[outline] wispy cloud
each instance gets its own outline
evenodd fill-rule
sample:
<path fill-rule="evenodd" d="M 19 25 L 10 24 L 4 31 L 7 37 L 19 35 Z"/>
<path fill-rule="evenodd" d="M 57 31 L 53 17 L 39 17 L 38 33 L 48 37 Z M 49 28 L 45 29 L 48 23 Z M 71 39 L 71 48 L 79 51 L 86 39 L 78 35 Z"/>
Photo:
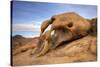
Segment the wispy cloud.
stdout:
<path fill-rule="evenodd" d="M 28 38 L 39 37 L 38 33 L 37 35 L 24 35 L 24 37 Z"/>
<path fill-rule="evenodd" d="M 12 30 L 14 32 L 21 32 L 19 31 L 24 32 L 30 32 L 28 31 L 33 32 L 39 32 L 40 30 L 40 25 L 30 24 L 13 24 L 12 27 L 13 27 Z"/>

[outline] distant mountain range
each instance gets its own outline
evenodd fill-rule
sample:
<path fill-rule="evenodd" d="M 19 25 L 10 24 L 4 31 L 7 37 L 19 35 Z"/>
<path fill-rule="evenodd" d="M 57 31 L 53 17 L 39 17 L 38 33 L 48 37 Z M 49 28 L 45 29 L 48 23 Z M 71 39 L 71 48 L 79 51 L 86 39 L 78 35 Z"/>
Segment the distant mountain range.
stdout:
<path fill-rule="evenodd" d="M 20 35 L 14 35 L 16 36 L 12 36 L 12 49 L 16 49 L 20 47 L 25 45 L 35 39 L 33 38 L 26 38 Z"/>

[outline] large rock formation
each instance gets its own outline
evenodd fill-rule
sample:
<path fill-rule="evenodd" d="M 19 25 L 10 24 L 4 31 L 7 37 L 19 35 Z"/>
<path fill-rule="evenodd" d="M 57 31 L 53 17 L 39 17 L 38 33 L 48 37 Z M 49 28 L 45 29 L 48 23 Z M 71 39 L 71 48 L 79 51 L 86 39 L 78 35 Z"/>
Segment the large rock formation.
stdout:
<path fill-rule="evenodd" d="M 33 54 L 36 54 L 38 56 L 43 55 L 48 51 L 51 49 L 51 50 L 56 48 L 58 46 L 62 45 L 63 43 L 75 40 L 85 36 L 88 35 L 89 32 L 91 28 L 91 24 L 85 19 L 79 15 L 73 12 L 68 12 L 70 13 L 65 13 L 53 16 L 49 21 L 43 22 L 43 23 L 41 27 L 41 31 L 40 40 L 38 45 L 34 53 L 33 51 Z M 47 27 L 50 23 L 51 25 L 52 23 L 51 28 L 50 30 L 45 32 L 44 31 Z M 53 35 L 52 33 L 51 35 L 52 31 L 54 31 Z M 44 32 L 44 35 L 43 33 Z"/>
<path fill-rule="evenodd" d="M 50 20 L 47 20 L 47 22 L 44 22 L 41 28 L 41 34 L 39 38 L 38 39 L 39 41 L 37 42 L 31 41 L 30 44 L 35 44 L 37 45 L 35 49 L 31 49 L 31 47 L 29 47 L 27 51 L 19 53 L 19 54 L 13 56 L 12 61 L 13 62 L 12 65 L 24 65 L 47 64 L 51 64 L 64 63 L 75 62 L 92 61 L 96 61 L 97 59 L 97 34 L 95 33 L 97 29 L 96 24 L 97 26 L 97 21 L 94 22 L 93 20 L 89 21 L 88 21 L 84 18 L 75 13 L 71 12 L 72 13 L 65 13 L 58 15 L 53 16 Z M 45 32 L 45 29 L 50 25 L 51 25 L 51 29 Z M 26 49 L 27 47 L 28 46 L 24 47 L 23 46 L 23 50 L 25 48 Z M 53 35 L 52 32 L 52 31 L 54 31 Z M 94 34 L 96 35 L 92 35 L 92 33 Z"/>

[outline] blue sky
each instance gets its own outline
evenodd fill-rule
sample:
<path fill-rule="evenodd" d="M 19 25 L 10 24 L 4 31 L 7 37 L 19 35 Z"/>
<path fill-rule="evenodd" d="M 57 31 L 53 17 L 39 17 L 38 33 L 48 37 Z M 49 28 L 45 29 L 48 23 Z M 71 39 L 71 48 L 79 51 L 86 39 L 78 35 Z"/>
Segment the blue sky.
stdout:
<path fill-rule="evenodd" d="M 12 15 L 13 25 L 12 23 L 13 28 L 12 35 L 15 36 L 13 35 L 18 35 L 18 34 L 22 35 L 26 37 L 31 37 L 38 36 L 40 33 L 40 27 L 41 23 L 45 20 L 50 19 L 51 16 L 57 14 L 67 12 L 75 12 L 86 18 L 92 19 L 91 18 L 97 17 L 97 6 L 93 5 L 84 5 L 68 4 L 52 3 L 35 2 L 19 1 L 13 1 L 13 5 L 12 6 L 13 10 Z"/>

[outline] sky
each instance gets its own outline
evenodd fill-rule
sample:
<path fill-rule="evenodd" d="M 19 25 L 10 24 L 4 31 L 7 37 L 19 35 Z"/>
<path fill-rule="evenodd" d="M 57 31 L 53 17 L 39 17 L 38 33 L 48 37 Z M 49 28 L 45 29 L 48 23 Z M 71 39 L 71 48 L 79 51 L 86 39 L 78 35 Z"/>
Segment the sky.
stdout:
<path fill-rule="evenodd" d="M 54 15 L 66 12 L 75 12 L 84 17 L 85 18 L 91 19 L 92 18 L 97 17 L 97 6 L 93 5 L 86 5 L 72 4 L 56 3 L 51 3 L 37 2 L 19 1 L 15 1 L 13 0 L 12 3 L 11 7 L 12 9 L 12 36 L 19 35 L 21 35 L 25 37 L 34 37 L 39 36 L 40 32 L 40 26 L 42 22 L 46 20 L 51 18 Z"/>

